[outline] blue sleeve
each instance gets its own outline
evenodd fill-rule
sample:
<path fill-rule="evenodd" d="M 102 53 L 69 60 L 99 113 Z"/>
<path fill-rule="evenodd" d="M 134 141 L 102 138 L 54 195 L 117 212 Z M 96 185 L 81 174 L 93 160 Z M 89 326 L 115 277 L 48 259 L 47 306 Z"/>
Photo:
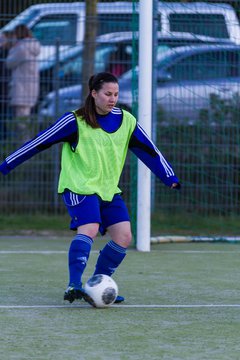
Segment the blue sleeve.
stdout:
<path fill-rule="evenodd" d="M 54 144 L 61 142 L 69 142 L 73 144 L 77 142 L 78 132 L 76 119 L 73 113 L 70 112 L 65 114 L 61 117 L 53 124 L 48 128 L 40 133 L 35 137 L 31 140 L 24 144 L 18 149 L 8 156 L 5 160 L 0 166 L 0 170 L 3 174 L 7 174 L 16 167 L 30 158 L 42 151 L 48 148 Z"/>
<path fill-rule="evenodd" d="M 159 150 L 153 143 L 140 125 L 138 123 L 131 137 L 129 145 L 129 149 L 152 171 L 164 184 L 170 187 L 174 183 L 179 184 L 178 188 L 181 186 L 178 179 L 174 172 L 172 167 Z"/>

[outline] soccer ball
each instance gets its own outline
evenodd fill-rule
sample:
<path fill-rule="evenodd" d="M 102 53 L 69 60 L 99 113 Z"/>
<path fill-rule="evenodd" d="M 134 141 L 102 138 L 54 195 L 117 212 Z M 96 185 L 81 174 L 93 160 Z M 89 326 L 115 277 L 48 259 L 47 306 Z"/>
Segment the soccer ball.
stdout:
<path fill-rule="evenodd" d="M 111 277 L 104 274 L 97 274 L 88 279 L 86 283 L 84 288 L 87 294 L 90 296 L 92 300 L 91 305 L 97 308 L 104 308 L 109 306 L 114 303 L 118 294 L 118 287 L 116 283 Z"/>

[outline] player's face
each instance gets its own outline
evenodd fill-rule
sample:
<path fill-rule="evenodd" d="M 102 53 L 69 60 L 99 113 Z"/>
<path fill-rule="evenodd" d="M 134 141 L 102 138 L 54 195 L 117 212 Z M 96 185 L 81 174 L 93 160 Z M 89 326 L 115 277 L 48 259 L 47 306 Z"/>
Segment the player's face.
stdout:
<path fill-rule="evenodd" d="M 98 91 L 92 90 L 92 95 L 95 101 L 96 110 L 98 114 L 103 115 L 109 113 L 116 104 L 118 100 L 119 89 L 119 85 L 116 83 L 104 83 L 101 89 Z"/>

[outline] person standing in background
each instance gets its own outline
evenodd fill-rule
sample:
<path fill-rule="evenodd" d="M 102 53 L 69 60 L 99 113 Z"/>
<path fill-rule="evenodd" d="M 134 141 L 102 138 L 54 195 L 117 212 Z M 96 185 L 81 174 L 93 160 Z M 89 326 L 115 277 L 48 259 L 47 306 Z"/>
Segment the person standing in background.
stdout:
<path fill-rule="evenodd" d="M 13 46 L 15 38 L 13 32 L 9 31 L 4 31 L 0 36 L 0 140 L 4 140 L 6 137 L 6 119 L 9 117 L 8 90 L 10 75 L 10 70 L 7 69 L 6 64 L 6 58 L 11 47 Z"/>
<path fill-rule="evenodd" d="M 9 93 L 10 97 L 10 104 L 13 110 L 13 137 L 20 142 L 29 140 L 31 136 L 31 111 L 37 103 L 39 92 L 39 73 L 38 56 L 40 53 L 40 44 L 38 40 L 33 37 L 31 31 L 23 24 L 17 25 L 14 31 L 16 38 L 16 42 L 10 50 L 6 59 L 6 67 L 11 70 L 11 77 Z"/>

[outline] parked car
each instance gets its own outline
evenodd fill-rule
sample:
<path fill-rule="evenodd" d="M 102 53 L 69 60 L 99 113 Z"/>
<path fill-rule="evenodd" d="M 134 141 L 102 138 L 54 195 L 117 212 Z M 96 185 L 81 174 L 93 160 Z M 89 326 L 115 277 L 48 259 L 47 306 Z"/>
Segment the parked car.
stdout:
<path fill-rule="evenodd" d="M 240 92 L 240 46 L 224 44 L 215 44 L 213 45 L 197 45 L 176 47 L 160 53 L 157 60 L 157 81 L 156 96 L 158 109 L 161 110 L 162 117 L 159 121 L 163 120 L 169 123 L 173 123 L 180 122 L 184 124 L 192 124 L 199 120 L 199 114 L 202 109 L 208 109 L 210 105 L 210 96 L 214 94 L 222 99 L 229 99 Z M 40 116 L 56 116 L 56 97 L 58 99 L 59 108 L 58 109 L 60 113 L 74 109 L 79 107 L 80 103 L 81 85 L 73 86 L 60 89 L 56 96 L 56 92 L 52 92 L 46 96 L 40 108 Z M 120 89 L 119 100 L 119 105 L 128 109 L 132 108 L 132 78 L 133 70 L 131 69 L 122 75 L 119 80 Z M 134 70 L 138 76 L 138 66 Z"/>
<path fill-rule="evenodd" d="M 159 1 L 157 7 L 157 30 L 166 35 L 175 32 L 185 32 L 200 35 L 214 37 L 220 39 L 230 40 L 240 45 L 240 28 L 237 16 L 232 6 L 228 4 L 220 3 L 192 2 L 193 3 L 179 2 L 169 2 Z M 54 51 L 57 38 L 61 45 L 61 51 L 72 45 L 80 44 L 84 40 L 85 26 L 85 2 L 67 2 L 65 3 L 49 3 L 33 5 L 28 8 L 19 14 L 1 29 L 1 31 L 11 30 L 20 23 L 23 23 L 31 29 L 34 35 L 40 42 L 42 46 L 40 59 L 44 59 L 52 55 Z M 133 7 L 131 2 L 123 1 L 101 2 L 99 1 L 97 5 L 97 31 L 98 35 L 119 31 L 131 31 L 133 23 L 138 24 L 139 8 L 138 3 L 136 3 L 136 12 L 133 17 Z"/>
<path fill-rule="evenodd" d="M 129 32 L 117 32 L 101 35 L 96 38 L 96 47 L 94 63 L 95 67 L 95 72 L 105 71 L 109 71 L 118 77 L 131 68 L 132 66 L 134 46 L 136 45 L 135 53 L 137 62 L 138 50 L 138 33 L 136 32 L 134 36 L 137 44 L 133 44 L 133 34 L 130 30 Z M 83 54 L 84 49 L 82 45 L 73 46 L 59 53 L 59 58 L 54 55 L 45 60 L 40 61 L 40 72 L 41 94 L 41 99 L 48 92 L 58 88 L 79 84 L 82 80 Z M 158 53 L 163 52 L 173 47 L 191 44 L 203 44 L 226 43 L 232 43 L 228 40 L 223 40 L 206 36 L 175 32 L 168 34 L 164 34 L 158 31 L 157 36 L 158 47 L 157 49 Z"/>
<path fill-rule="evenodd" d="M 214 45 L 200 45 L 177 47 L 159 55 L 157 62 L 157 75 L 156 96 L 158 109 L 161 113 L 163 121 L 174 123 L 178 122 L 192 124 L 199 120 L 201 111 L 209 109 L 210 105 L 210 98 L 213 94 L 223 100 L 230 99 L 236 94 L 240 93 L 240 46 L 234 45 L 229 45 L 218 44 Z M 132 77 L 133 71 L 131 70 L 122 75 L 119 82 L 121 91 L 120 90 L 119 102 L 122 106 L 131 109 L 132 103 Z M 138 75 L 138 67 L 136 67 L 134 72 Z"/>

